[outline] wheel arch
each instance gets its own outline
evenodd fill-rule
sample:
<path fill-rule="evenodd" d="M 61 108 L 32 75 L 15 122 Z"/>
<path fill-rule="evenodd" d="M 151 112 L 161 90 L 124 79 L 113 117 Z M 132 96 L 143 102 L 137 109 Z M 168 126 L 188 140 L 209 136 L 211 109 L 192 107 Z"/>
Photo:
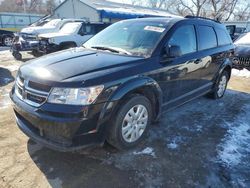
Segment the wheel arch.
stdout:
<path fill-rule="evenodd" d="M 99 125 L 103 123 L 103 122 L 107 120 L 118 111 L 120 105 L 130 98 L 131 96 L 136 95 L 142 95 L 146 97 L 150 102 L 152 106 L 152 112 L 154 112 L 152 120 L 156 120 L 158 119 L 161 112 L 162 96 L 162 91 L 160 87 L 156 81 L 151 78 L 147 77 L 142 77 L 140 78 L 136 77 L 136 78 L 129 80 L 118 86 L 118 87 L 111 96 L 110 96 L 108 101 L 104 106 L 100 114 L 97 128 L 98 130 Z M 112 105 L 112 111 L 108 110 Z"/>
<path fill-rule="evenodd" d="M 230 59 L 226 59 L 223 63 L 220 68 L 219 74 L 217 76 L 216 80 L 218 80 L 218 79 L 223 72 L 226 71 L 227 71 L 229 75 L 229 80 L 231 78 L 232 66 L 232 61 Z"/>

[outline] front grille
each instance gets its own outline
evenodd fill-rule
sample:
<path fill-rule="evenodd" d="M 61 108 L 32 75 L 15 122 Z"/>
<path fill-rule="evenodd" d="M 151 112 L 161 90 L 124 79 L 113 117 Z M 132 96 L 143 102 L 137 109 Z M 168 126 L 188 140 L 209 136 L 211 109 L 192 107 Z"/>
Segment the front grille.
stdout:
<path fill-rule="evenodd" d="M 239 56 L 238 60 L 235 60 L 234 63 L 235 65 L 240 66 L 247 68 L 250 67 L 250 58 L 240 57 Z"/>
<path fill-rule="evenodd" d="M 33 94 L 27 93 L 27 99 L 33 102 L 40 104 L 45 102 L 46 98 L 47 97 L 38 96 Z"/>
<path fill-rule="evenodd" d="M 16 82 L 15 88 L 15 92 L 18 97 L 19 98 L 25 102 L 33 106 L 35 106 L 37 107 L 41 105 L 46 101 L 50 91 L 51 87 L 38 83 L 30 81 L 28 81 L 18 76 Z"/>
<path fill-rule="evenodd" d="M 29 81 L 28 85 L 29 87 L 34 89 L 39 90 L 46 92 L 49 92 L 51 88 L 52 87 L 42 84 L 31 81 Z"/>

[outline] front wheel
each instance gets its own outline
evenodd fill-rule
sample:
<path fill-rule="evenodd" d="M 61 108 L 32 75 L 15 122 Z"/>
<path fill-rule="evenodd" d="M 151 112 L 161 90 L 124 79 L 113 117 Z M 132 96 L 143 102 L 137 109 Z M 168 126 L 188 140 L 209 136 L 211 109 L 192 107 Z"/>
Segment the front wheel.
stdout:
<path fill-rule="evenodd" d="M 224 71 L 219 78 L 215 86 L 213 91 L 210 94 L 211 97 L 215 99 L 218 99 L 223 97 L 226 90 L 229 79 L 229 75 L 227 71 Z"/>
<path fill-rule="evenodd" d="M 12 54 L 16 60 L 20 60 L 18 61 L 22 60 L 22 54 L 19 52 L 13 52 Z"/>
<path fill-rule="evenodd" d="M 131 98 L 121 106 L 116 115 L 116 117 L 109 128 L 107 141 L 116 148 L 121 150 L 130 148 L 136 146 L 143 138 L 147 130 L 147 129 L 151 122 L 152 116 L 151 104 L 149 100 L 145 97 L 140 95 L 136 95 Z"/>

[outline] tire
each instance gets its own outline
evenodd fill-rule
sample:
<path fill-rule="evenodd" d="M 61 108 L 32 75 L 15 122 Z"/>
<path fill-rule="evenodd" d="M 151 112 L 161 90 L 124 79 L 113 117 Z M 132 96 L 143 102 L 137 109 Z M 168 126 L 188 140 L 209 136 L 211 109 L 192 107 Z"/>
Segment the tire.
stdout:
<path fill-rule="evenodd" d="M 8 46 L 8 47 L 12 46 L 13 41 L 13 37 L 7 36 L 5 36 L 2 41 L 4 45 L 4 46 Z"/>
<path fill-rule="evenodd" d="M 37 50 L 32 50 L 32 52 L 31 52 L 34 57 L 39 57 L 43 55 Z"/>
<path fill-rule="evenodd" d="M 223 97 L 226 90 L 229 79 L 229 73 L 227 71 L 223 71 L 223 72 L 220 76 L 216 82 L 216 83 L 213 90 L 209 95 L 209 97 L 215 99 L 219 99 Z"/>
<path fill-rule="evenodd" d="M 152 110 L 150 101 L 145 97 L 141 95 L 133 95 L 126 101 L 121 105 L 117 112 L 113 121 L 111 121 L 111 125 L 108 129 L 107 142 L 119 150 L 123 150 L 131 148 L 137 145 L 143 138 L 151 122 L 152 118 Z M 138 111 L 137 117 L 135 116 Z"/>
<path fill-rule="evenodd" d="M 18 52 L 16 52 L 12 53 L 12 54 L 16 60 L 22 60 L 22 54 Z"/>
<path fill-rule="evenodd" d="M 61 49 L 64 50 L 76 47 L 77 46 L 73 43 L 68 44 L 62 45 Z"/>

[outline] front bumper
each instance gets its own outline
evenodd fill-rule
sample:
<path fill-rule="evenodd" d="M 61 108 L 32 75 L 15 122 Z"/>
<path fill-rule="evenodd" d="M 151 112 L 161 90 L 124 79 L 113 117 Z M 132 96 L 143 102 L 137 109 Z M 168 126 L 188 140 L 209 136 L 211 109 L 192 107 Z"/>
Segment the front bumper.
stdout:
<path fill-rule="evenodd" d="M 21 40 L 16 41 L 14 40 L 12 45 L 10 51 L 14 52 L 19 51 L 29 51 L 36 50 L 38 47 L 39 42 L 34 40 L 35 41 L 19 41 Z"/>
<path fill-rule="evenodd" d="M 33 140 L 40 144 L 55 150 L 62 151 L 73 151 L 92 146 L 101 145 L 104 143 L 105 137 L 105 128 L 106 124 L 104 120 L 100 125 L 99 119 L 100 113 L 102 111 L 104 104 L 99 104 L 83 107 L 76 107 L 64 105 L 44 104 L 38 108 L 31 106 L 24 102 L 16 96 L 15 92 L 12 90 L 10 97 L 13 102 L 13 106 L 15 114 L 18 127 L 29 137 Z"/>

